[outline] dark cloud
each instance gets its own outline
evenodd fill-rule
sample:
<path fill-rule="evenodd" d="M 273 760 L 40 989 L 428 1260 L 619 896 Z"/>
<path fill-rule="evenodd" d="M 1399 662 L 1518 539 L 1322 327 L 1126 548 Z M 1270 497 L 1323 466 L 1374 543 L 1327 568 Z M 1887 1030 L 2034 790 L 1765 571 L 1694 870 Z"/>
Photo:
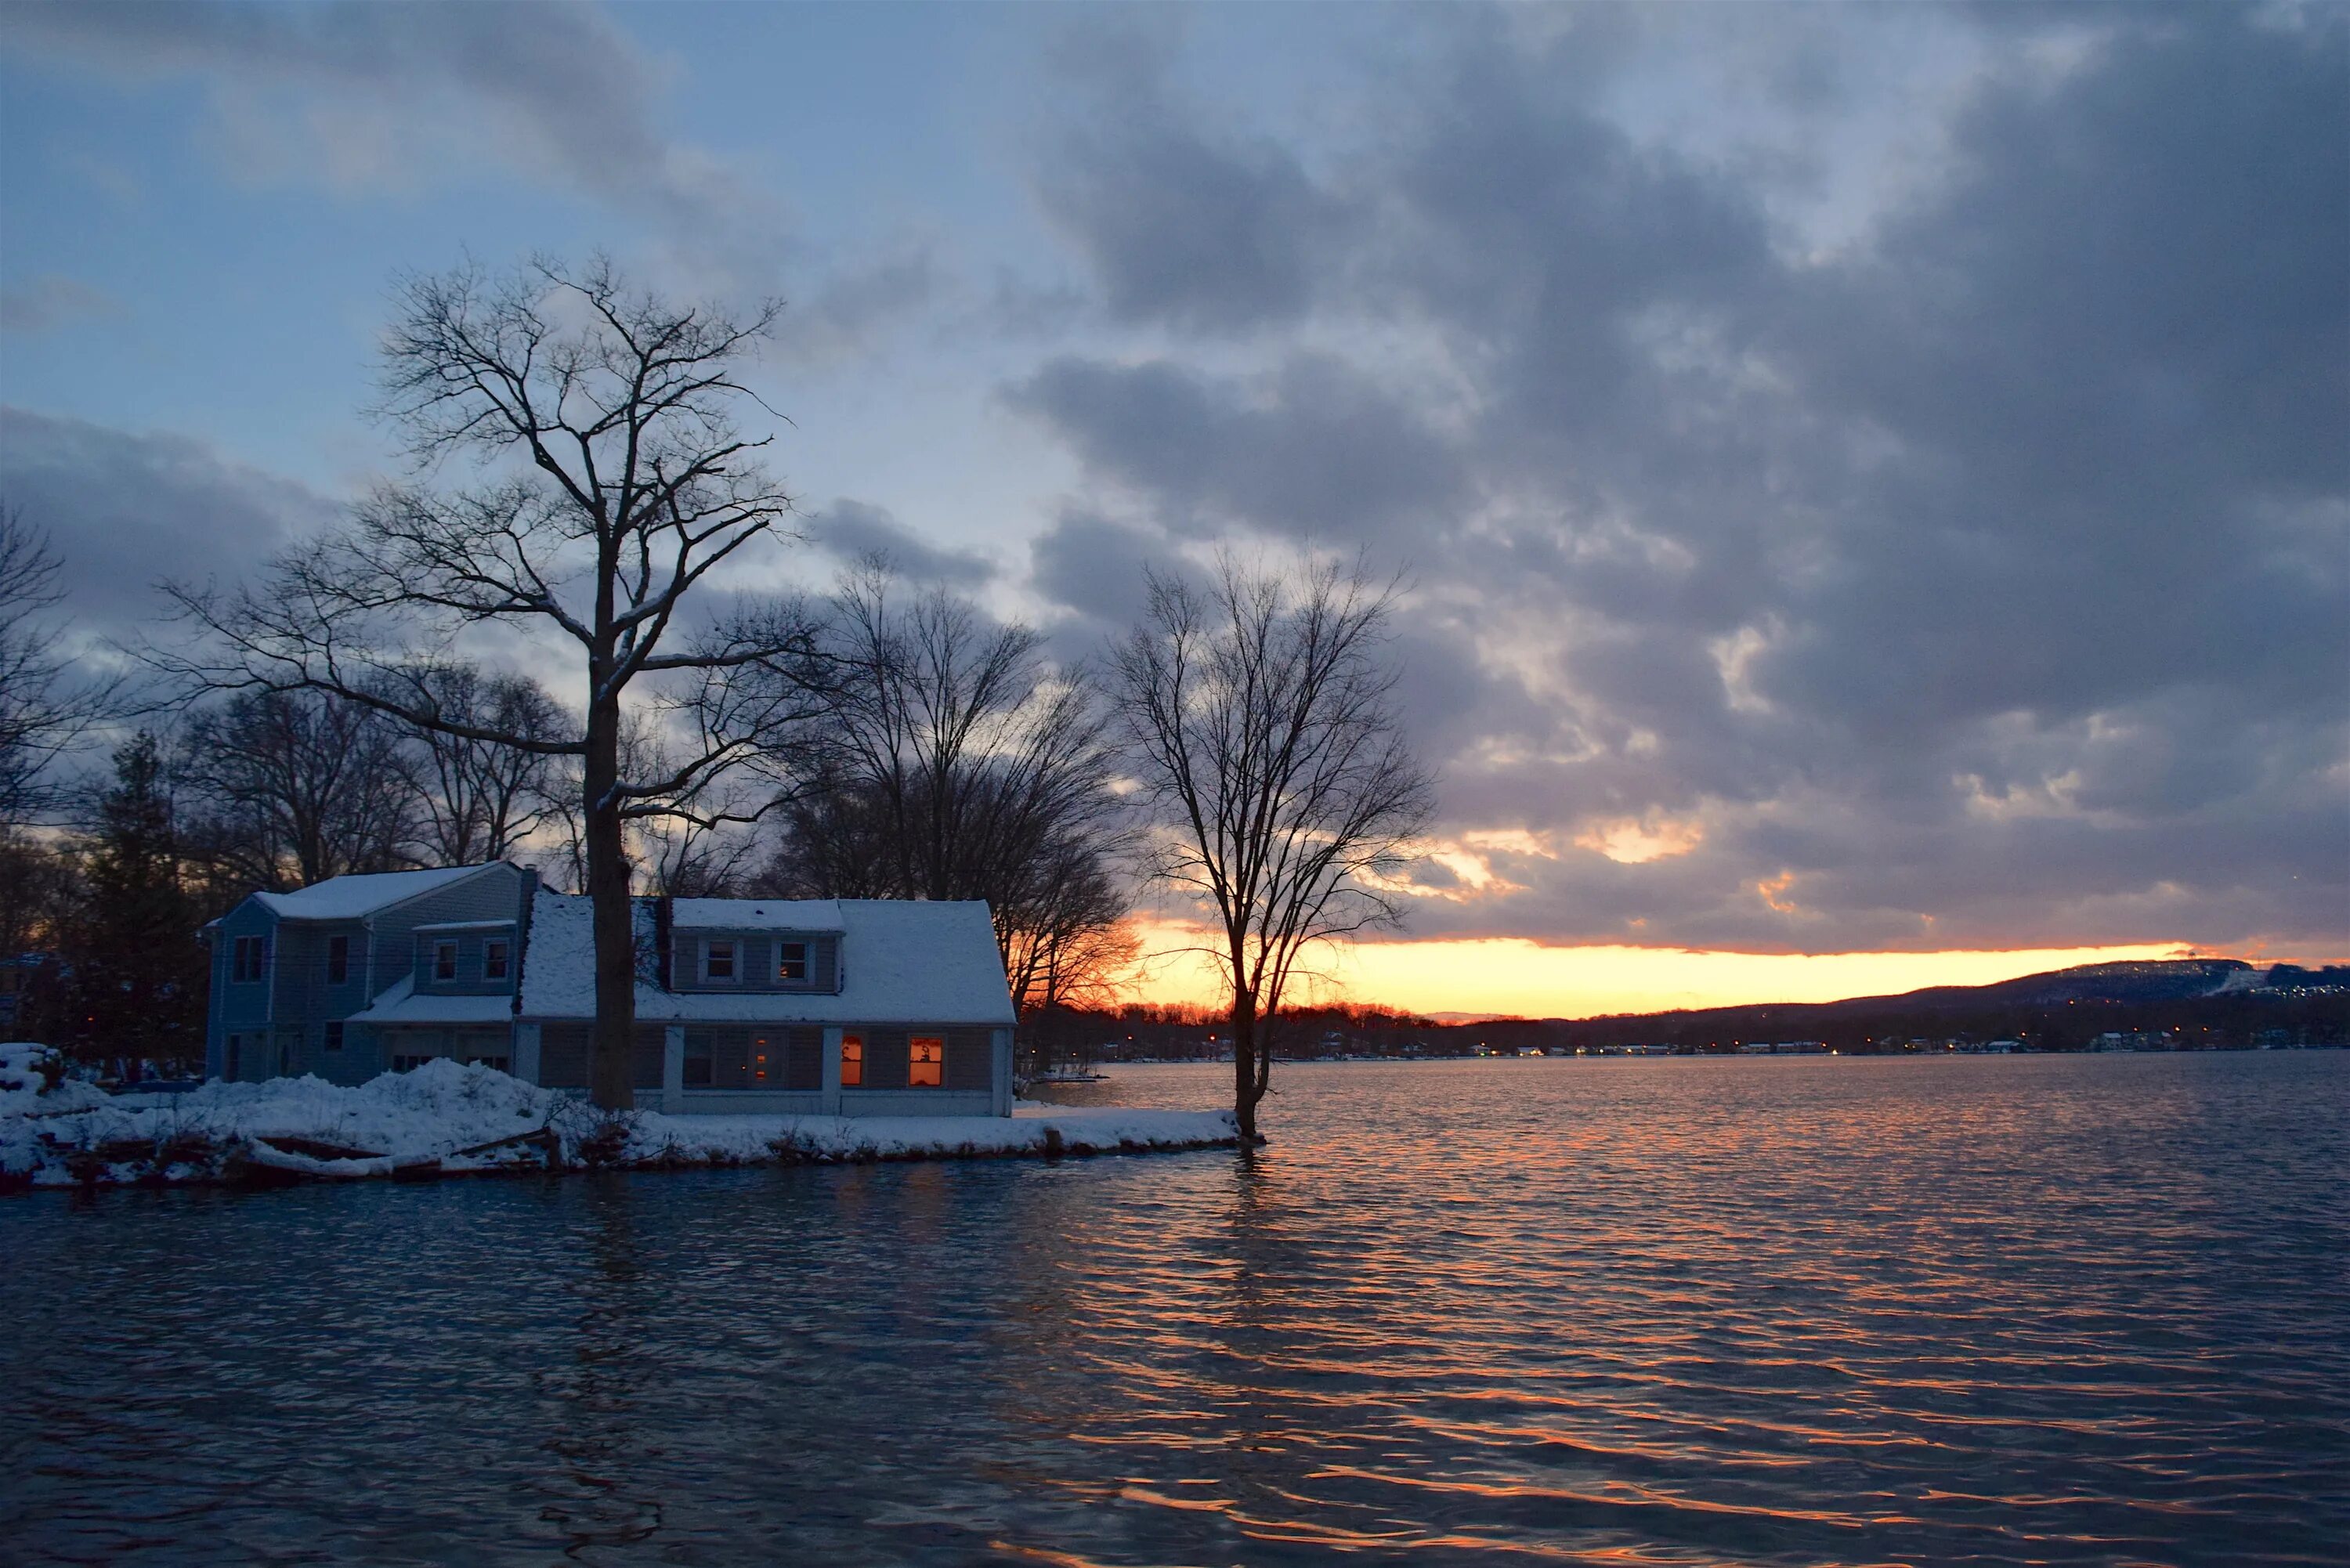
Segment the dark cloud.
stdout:
<path fill-rule="evenodd" d="M 333 524 L 340 514 L 337 504 L 297 483 L 226 461 L 203 443 L 182 436 L 133 433 L 9 407 L 0 407 L 0 497 L 48 535 L 62 566 L 61 579 L 78 633 L 127 643 L 153 627 L 166 607 L 154 587 L 162 579 L 229 582 L 288 543 Z"/>
<path fill-rule="evenodd" d="M 1053 141 L 1040 169 L 1036 191 L 1044 210 L 1088 263 L 1112 316 L 1128 321 L 1166 320 L 1189 328 L 1215 332 L 1238 330 L 1301 315 L 1350 217 L 1331 192 L 1312 180 L 1286 149 L 1269 139 L 1213 135 L 1170 101 L 1155 59 L 1093 50 L 1087 57 L 1103 67 L 1082 131 Z"/>
<path fill-rule="evenodd" d="M 1518 895 L 1423 900 L 1414 929 L 1805 948 L 2147 941 L 2350 943 L 2350 25 L 2338 11 L 2112 10 L 2058 33 L 1999 16 L 1973 37 L 1982 63 L 1939 140 L 1866 225 L 1825 250 L 1773 215 L 1770 169 L 1627 131 L 1607 109 L 1623 30 L 1540 32 L 1469 15 L 1450 44 L 1377 78 L 1378 111 L 1348 144 L 1306 155 L 1149 99 L 1125 140 L 1082 123 L 1045 175 L 1117 166 L 1055 207 L 1114 313 L 1163 333 L 1139 355 L 1055 358 L 1010 391 L 1083 462 L 1088 492 L 1173 537 L 1252 533 L 1373 545 L 1418 576 L 1407 692 L 1443 758 L 1449 835 L 1530 826 L 1541 843 L 1483 850 Z M 1849 65 L 1758 50 L 1759 99 L 1791 102 L 1833 134 Z M 1115 538 L 1066 522 L 1037 549 L 1037 586 L 1070 604 L 1105 592 L 1071 561 L 1111 568 Z"/>
<path fill-rule="evenodd" d="M 1148 574 L 1184 574 L 1189 568 L 1168 536 L 1086 512 L 1067 511 L 1031 544 L 1032 584 L 1052 601 L 1073 611 L 1086 623 L 1076 633 L 1084 640 L 1121 634 L 1139 624 L 1149 606 Z"/>
<path fill-rule="evenodd" d="M 1235 525 L 1300 538 L 1415 536 L 1440 531 L 1466 501 L 1466 477 L 1445 443 L 1415 411 L 1344 363 L 1324 355 L 1297 355 L 1263 379 L 1246 384 L 1210 379 L 1166 360 L 1128 367 L 1071 357 L 1052 360 L 1012 394 L 1014 405 L 1041 417 L 1074 446 L 1098 476 L 1152 497 L 1166 524 L 1187 534 L 1215 534 Z"/>
<path fill-rule="evenodd" d="M 928 543 L 882 508 L 843 497 L 807 519 L 804 527 L 809 543 L 847 564 L 876 555 L 885 557 L 892 568 L 912 581 L 974 587 L 992 580 L 997 575 L 997 565 L 977 553 L 941 548 Z"/>

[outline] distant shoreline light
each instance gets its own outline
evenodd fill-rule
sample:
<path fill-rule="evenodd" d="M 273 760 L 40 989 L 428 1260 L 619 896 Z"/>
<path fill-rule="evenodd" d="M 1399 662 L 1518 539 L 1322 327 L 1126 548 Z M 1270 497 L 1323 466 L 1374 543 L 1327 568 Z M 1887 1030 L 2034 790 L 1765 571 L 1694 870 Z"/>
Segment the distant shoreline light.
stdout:
<path fill-rule="evenodd" d="M 1726 1006 L 1818 1002 L 1900 993 L 1939 985 L 1981 985 L 2085 964 L 2245 955 L 2212 954 L 2178 942 L 2059 948 L 1782 954 L 1628 946 L 1554 946 L 1522 938 L 1368 941 L 1331 953 L 1300 1001 L 1374 1003 L 1418 1013 L 1461 1017 L 1584 1017 Z M 1145 952 L 1154 956 L 1139 994 L 1146 1002 L 1213 1004 L 1218 992 L 1206 961 L 1195 950 L 1201 935 L 1169 922 L 1145 929 Z M 2262 955 L 2266 961 L 2319 963 L 2324 960 Z"/>

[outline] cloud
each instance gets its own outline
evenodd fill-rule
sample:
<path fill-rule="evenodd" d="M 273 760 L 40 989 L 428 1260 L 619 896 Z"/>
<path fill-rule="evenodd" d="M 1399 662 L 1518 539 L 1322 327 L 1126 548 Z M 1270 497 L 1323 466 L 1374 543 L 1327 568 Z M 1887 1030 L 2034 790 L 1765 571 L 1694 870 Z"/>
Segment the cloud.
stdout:
<path fill-rule="evenodd" d="M 236 171 L 254 181 L 299 180 L 339 190 L 405 189 L 423 178 L 458 179 L 483 161 L 504 166 L 607 202 L 692 224 L 700 233 L 738 232 L 773 220 L 772 207 L 712 157 L 664 133 L 657 113 L 669 72 L 591 5 L 566 4 L 521 6 L 124 3 L 99 7 L 28 0 L 0 16 L 0 40 L 19 50 L 61 56 L 117 78 L 192 77 L 210 87 L 212 143 Z"/>
<path fill-rule="evenodd" d="M 1289 149 L 1268 138 L 1211 134 L 1170 98 L 1162 50 L 1095 47 L 1083 52 L 1067 75 L 1086 103 L 1076 130 L 1047 142 L 1035 185 L 1042 210 L 1087 262 L 1113 317 L 1128 321 L 1165 320 L 1191 329 L 1223 333 L 1297 317 L 1304 310 L 1349 217 L 1332 192 L 1308 177 Z"/>
<path fill-rule="evenodd" d="M 1166 526 L 1180 533 L 1213 535 L 1238 526 L 1303 539 L 1339 536 L 1365 538 L 1437 532 L 1465 502 L 1465 476 L 1442 439 L 1419 414 L 1341 360 L 1302 353 L 1251 382 L 1211 379 L 1164 360 L 1128 366 L 1069 356 L 1050 361 L 1010 394 L 1014 406 L 1039 417 L 1079 452 L 1096 476 L 1148 497 Z"/>
<path fill-rule="evenodd" d="M 123 307 L 119 300 L 87 282 L 53 273 L 36 275 L 22 285 L 0 289 L 0 332 L 29 335 L 56 330 L 76 319 L 120 314 Z"/>
<path fill-rule="evenodd" d="M 204 444 L 182 436 L 130 432 L 0 405 L 0 496 L 48 535 L 62 566 L 60 581 L 77 632 L 94 640 L 130 641 L 153 627 L 165 607 L 153 587 L 163 578 L 230 581 L 293 541 L 330 525 L 341 514 L 336 503 L 297 483 L 224 459 Z"/>
<path fill-rule="evenodd" d="M 843 497 L 807 519 L 804 528 L 810 543 L 847 564 L 875 555 L 884 556 L 894 569 L 914 582 L 946 584 L 968 589 L 993 580 L 999 570 L 994 563 L 978 553 L 941 548 L 926 542 L 883 508 Z"/>
<path fill-rule="evenodd" d="M 2350 143 L 2349 21 L 2335 12 L 2122 11 L 2074 27 L 1937 13 L 1912 37 L 1872 18 L 1870 49 L 1894 58 L 1950 43 L 1913 161 L 1837 187 L 1874 205 L 1819 216 L 1814 161 L 1731 158 L 1722 115 L 1673 88 L 1660 47 L 1703 53 L 1704 37 L 1448 13 L 1440 36 L 1359 75 L 1363 105 L 1316 105 L 1311 144 L 1174 101 L 1160 66 L 1127 130 L 1079 115 L 1038 174 L 1055 220 L 1129 339 L 1055 355 L 1005 390 L 1081 462 L 1080 491 L 1034 556 L 1041 591 L 1109 616 L 1117 573 L 1156 538 L 1306 537 L 1413 566 L 1405 694 L 1444 769 L 1445 839 L 1513 827 L 1543 836 L 1426 901 L 1414 929 L 1770 948 L 2350 940 Z M 1884 108 L 1849 86 L 1850 65 L 1757 48 L 1708 53 L 1706 81 L 1751 63 L 1739 116 L 1777 115 L 1774 147 L 1863 130 Z"/>

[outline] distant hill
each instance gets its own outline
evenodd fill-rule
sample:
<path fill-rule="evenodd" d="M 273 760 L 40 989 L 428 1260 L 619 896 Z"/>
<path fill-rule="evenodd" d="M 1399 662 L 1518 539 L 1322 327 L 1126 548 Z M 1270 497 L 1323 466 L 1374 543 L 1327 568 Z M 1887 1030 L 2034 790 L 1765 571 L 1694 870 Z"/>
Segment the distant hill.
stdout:
<path fill-rule="evenodd" d="M 2085 1002 L 2117 1005 L 2140 1005 L 2271 989 L 2350 986 L 2350 965 L 2313 971 L 2288 964 L 2262 969 L 2239 959 L 2191 959 L 2116 962 L 2079 966 L 1981 985 L 1929 987 L 1908 992 L 1812 1003 L 1764 1003 L 1612 1017 L 1690 1018 L 1763 1012 L 1781 1018 L 1799 1013 L 1827 1017 L 1856 1013 L 1958 1012 L 2002 1007 L 2048 1007 Z"/>
<path fill-rule="evenodd" d="M 1545 1045 L 1669 1043 L 1681 1049 L 1718 1048 L 1742 1041 L 1822 1040 L 1846 1050 L 1881 1050 L 1908 1040 L 2021 1038 L 2042 1049 L 2074 1049 L 2102 1030 L 2162 1030 L 2199 1044 L 2246 1043 L 2281 1028 L 2295 1042 L 2334 1043 L 2350 1028 L 2350 967 L 2257 966 L 2238 959 L 2188 959 L 2085 965 L 1977 986 L 1943 986 L 1825 1002 L 1762 1003 L 1568 1020 L 1493 1020 L 1444 1031 L 1471 1031 L 1482 1040 Z"/>

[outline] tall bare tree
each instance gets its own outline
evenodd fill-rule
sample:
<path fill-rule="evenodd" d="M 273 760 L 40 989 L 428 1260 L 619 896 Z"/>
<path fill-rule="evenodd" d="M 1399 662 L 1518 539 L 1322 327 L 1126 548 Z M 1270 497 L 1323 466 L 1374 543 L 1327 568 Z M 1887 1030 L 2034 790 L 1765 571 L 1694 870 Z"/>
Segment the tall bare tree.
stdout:
<path fill-rule="evenodd" d="M 1033 628 L 991 621 L 969 602 L 941 589 L 896 602 L 885 566 L 877 562 L 847 581 L 832 605 L 826 643 L 840 679 L 822 742 L 805 752 L 806 766 L 782 814 L 782 844 L 764 881 L 774 891 L 802 896 L 986 899 L 1016 1003 L 1030 1001 L 1035 987 L 1100 974 L 1111 947 L 1102 937 L 1128 913 L 1108 865 L 1121 840 L 1104 709 L 1083 672 L 1052 668 Z"/>
<path fill-rule="evenodd" d="M 538 827 L 550 812 L 549 791 L 556 785 L 555 756 L 452 729 L 423 726 L 415 731 L 419 757 L 413 773 L 420 787 L 423 846 L 440 866 L 464 866 L 501 859 Z M 533 680 L 515 675 L 489 676 L 469 661 L 452 660 L 420 670 L 393 695 L 397 702 L 412 694 L 430 697 L 439 715 L 466 729 L 538 740 L 559 739 L 577 727 Z"/>
<path fill-rule="evenodd" d="M 60 628 L 46 618 L 62 600 L 58 561 L 44 535 L 16 507 L 0 502 L 0 834 L 14 834 L 56 803 L 46 781 L 51 763 L 81 742 L 104 710 L 112 689 L 105 684 L 74 680 L 59 642 Z"/>
<path fill-rule="evenodd" d="M 1256 1137 L 1256 1111 L 1269 1086 L 1271 1043 L 1265 1032 L 1313 947 L 1400 920 L 1400 905 L 1383 885 L 1431 811 L 1433 782 L 1399 735 L 1393 701 L 1396 675 L 1379 657 L 1395 590 L 1367 580 L 1361 566 L 1310 566 L 1294 573 L 1247 568 L 1227 555 L 1208 587 L 1153 574 L 1146 621 L 1115 653 L 1116 704 L 1159 829 L 1149 845 L 1153 873 L 1165 888 L 1203 907 L 1214 925 L 1213 959 L 1228 990 L 1236 1114 L 1243 1138 Z"/>
<path fill-rule="evenodd" d="M 676 304 L 629 285 L 605 258 L 576 270 L 545 259 L 497 276 L 475 267 L 403 279 L 383 351 L 383 416 L 403 433 L 418 471 L 413 481 L 380 487 L 338 537 L 279 558 L 261 588 L 226 595 L 178 587 L 179 604 L 213 636 L 213 655 L 181 666 L 217 684 L 323 688 L 443 733 L 578 763 L 587 891 L 592 901 L 597 1005 L 589 1092 L 600 1107 L 633 1105 L 629 1053 L 636 976 L 628 835 L 631 822 L 675 816 L 713 826 L 732 808 L 709 805 L 712 781 L 769 757 L 804 711 L 766 685 L 756 703 L 736 701 L 732 673 L 754 663 L 774 673 L 811 650 L 806 622 L 788 603 L 720 621 L 700 618 L 711 573 L 787 535 L 793 502 L 765 464 L 769 439 L 746 436 L 736 422 L 743 405 L 760 406 L 741 377 L 781 311 L 773 301 L 744 317 L 714 306 Z M 416 672 L 469 628 L 515 625 L 568 644 L 577 662 L 579 730 L 554 736 L 443 711 Z M 652 713 L 674 746 L 667 768 L 638 774 L 622 769 L 622 728 L 631 711 Z M 475 461 L 471 483 L 435 483 L 455 457 Z"/>
<path fill-rule="evenodd" d="M 416 792 L 402 728 L 377 710 L 313 691 L 248 691 L 192 715 L 184 727 L 173 781 L 183 817 L 182 846 L 217 882 L 283 891 L 347 873 L 383 871 L 415 867 Z"/>

